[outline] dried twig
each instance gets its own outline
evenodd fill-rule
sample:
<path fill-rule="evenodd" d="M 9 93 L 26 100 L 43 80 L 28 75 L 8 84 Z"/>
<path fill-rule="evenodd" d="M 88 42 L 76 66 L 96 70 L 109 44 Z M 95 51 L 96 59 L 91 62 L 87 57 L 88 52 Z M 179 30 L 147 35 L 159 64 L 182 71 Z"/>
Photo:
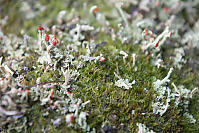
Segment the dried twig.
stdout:
<path fill-rule="evenodd" d="M 27 89 L 31 89 L 30 88 L 42 85 L 53 83 L 64 83 L 66 81 L 62 80 L 57 80 L 59 81 L 50 81 L 44 82 L 30 86 L 26 87 Z"/>

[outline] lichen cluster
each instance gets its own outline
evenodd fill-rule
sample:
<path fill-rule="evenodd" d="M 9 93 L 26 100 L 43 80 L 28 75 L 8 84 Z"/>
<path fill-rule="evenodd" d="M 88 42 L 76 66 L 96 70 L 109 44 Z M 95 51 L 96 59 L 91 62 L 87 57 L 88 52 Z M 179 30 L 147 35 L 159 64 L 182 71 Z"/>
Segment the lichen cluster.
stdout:
<path fill-rule="evenodd" d="M 23 15 L 25 29 L 21 29 L 20 33 L 14 34 L 6 33 L 6 28 L 10 23 L 13 18 L 9 15 L 0 19 L 0 25 L 3 27 L 0 30 L 0 132 L 94 132 L 139 132 L 199 132 L 199 119 L 198 108 L 199 98 L 198 93 L 198 73 L 197 60 L 196 56 L 199 48 L 197 34 L 199 30 L 199 17 L 196 12 L 199 12 L 199 2 L 196 0 L 188 1 L 172 0 L 166 1 L 162 0 L 128 0 L 118 1 L 114 0 L 104 1 L 63 1 L 57 2 L 51 1 L 47 3 L 41 0 L 31 3 L 26 1 L 15 3 L 21 7 L 16 12 L 22 13 Z M 39 20 L 38 18 L 43 17 L 48 13 L 47 18 Z M 63 8 L 63 5 L 69 6 L 67 10 Z M 29 24 L 34 24 L 28 31 Z M 39 24 L 37 29 L 34 20 Z M 192 52 L 196 50 L 196 55 Z M 13 5 L 5 2 L 4 4 Z M 50 14 L 51 8 L 54 9 Z M 52 17 L 53 21 L 49 21 Z"/>

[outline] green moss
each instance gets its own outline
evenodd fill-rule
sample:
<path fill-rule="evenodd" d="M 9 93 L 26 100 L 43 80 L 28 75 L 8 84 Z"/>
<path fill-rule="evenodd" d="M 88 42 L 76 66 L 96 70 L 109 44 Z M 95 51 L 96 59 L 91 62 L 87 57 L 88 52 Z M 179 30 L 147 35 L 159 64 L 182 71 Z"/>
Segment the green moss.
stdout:
<path fill-rule="evenodd" d="M 86 66 L 79 70 L 80 75 L 77 81 L 71 83 L 75 86 L 74 93 L 75 97 L 81 98 L 84 102 L 90 100 L 91 104 L 87 105 L 84 111 L 88 112 L 88 122 L 91 127 L 95 127 L 99 132 L 103 122 L 108 122 L 110 125 L 115 126 L 122 132 L 129 130 L 134 133 L 137 128 L 136 123 L 139 122 L 144 124 L 149 128 L 157 132 L 165 131 L 166 132 L 184 132 L 193 131 L 193 127 L 197 130 L 197 124 L 189 124 L 188 120 L 182 116 L 184 112 L 183 107 L 177 108 L 175 107 L 173 102 L 170 103 L 170 106 L 165 114 L 161 117 L 153 114 L 152 103 L 157 95 L 153 88 L 154 77 L 161 79 L 165 77 L 168 71 L 163 68 L 157 68 L 151 65 L 150 61 L 141 52 L 139 46 L 127 44 L 121 45 L 120 41 L 113 41 L 103 33 L 100 34 L 101 40 L 108 42 L 104 47 L 97 48 L 93 56 L 98 56 L 101 52 L 107 61 L 94 63 L 95 62 L 86 63 Z M 50 112 L 50 117 L 46 119 L 41 116 L 42 112 L 45 109 L 39 105 L 33 104 L 31 116 L 28 121 L 33 121 L 33 125 L 28 130 L 38 129 L 38 133 L 43 128 L 49 128 L 48 132 L 68 131 L 67 126 L 63 125 L 57 128 L 53 127 L 52 124 L 47 123 L 55 112 Z M 56 71 L 48 71 L 44 73 L 44 70 L 39 67 L 31 71 L 26 74 L 26 81 L 30 81 L 27 85 L 35 85 L 37 77 L 41 77 L 41 81 L 43 82 L 51 80 L 63 80 L 63 76 Z M 189 69 L 185 69 L 183 78 L 179 76 L 183 73 L 176 71 L 171 75 L 171 80 L 177 85 L 184 84 L 187 88 L 195 86 L 191 82 L 194 78 L 193 74 L 189 73 Z M 123 78 L 128 78 L 131 83 L 135 78 L 136 83 L 130 90 L 125 90 L 114 85 L 116 80 L 118 80 L 114 75 L 114 71 Z M 195 118 L 198 118 L 197 105 L 194 100 L 199 99 L 196 95 L 191 102 L 190 109 L 193 113 Z M 127 63 L 124 62 L 122 56 L 118 56 L 120 49 L 130 54 L 126 61 Z M 137 71 L 135 71 L 135 66 L 131 65 L 133 64 L 131 56 L 130 56 L 133 51 L 137 54 L 137 59 L 136 63 Z M 32 57 L 28 57 L 24 63 L 25 65 L 29 64 L 33 64 L 37 61 Z M 85 50 L 81 50 L 77 53 L 74 53 L 75 57 L 81 54 L 85 54 Z M 122 128 L 121 123 L 124 123 L 126 129 Z M 135 114 L 132 116 L 132 110 L 135 110 Z M 29 65 L 28 69 L 32 69 L 32 65 Z M 143 88 L 148 88 L 146 93 Z M 118 52 L 114 52 L 117 48 Z M 131 129 L 127 129 L 128 126 Z"/>
<path fill-rule="evenodd" d="M 176 108 L 173 102 L 170 103 L 170 106 L 167 111 L 162 117 L 153 114 L 152 103 L 154 99 L 157 95 L 153 88 L 154 77 L 161 79 L 167 75 L 167 70 L 163 68 L 157 68 L 152 66 L 150 62 L 142 53 L 140 49 L 137 45 L 127 44 L 123 44 L 118 40 L 114 41 L 104 33 L 99 33 L 96 37 L 98 42 L 106 41 L 108 43 L 103 47 L 99 47 L 93 55 L 94 56 L 98 56 L 101 52 L 107 61 L 94 63 L 95 62 L 87 63 L 85 67 L 79 70 L 80 75 L 77 81 L 72 82 L 74 88 L 74 96 L 83 100 L 84 102 L 90 99 L 91 103 L 87 105 L 84 111 L 88 112 L 88 122 L 91 127 L 95 127 L 99 132 L 101 127 L 102 123 L 106 122 L 113 126 L 115 126 L 122 132 L 128 131 L 127 126 L 131 132 L 135 132 L 137 128 L 136 123 L 139 122 L 144 124 L 149 128 L 157 132 L 192 132 L 199 131 L 199 123 L 194 124 L 190 124 L 187 119 L 183 115 L 184 111 L 183 107 Z M 67 9 L 65 10 L 70 11 L 72 7 L 79 7 L 75 13 L 79 16 L 86 18 L 85 13 L 82 12 L 82 5 L 83 1 L 78 2 L 70 1 L 73 6 L 67 7 L 65 1 L 58 2 L 56 1 L 46 1 L 42 0 L 41 3 L 47 6 L 47 10 L 38 15 L 34 20 L 25 20 L 22 24 L 17 27 L 12 25 L 15 23 L 20 24 L 23 19 L 18 10 L 19 3 L 14 6 L 10 3 L 5 3 L 5 8 L 11 6 L 12 8 L 11 13 L 5 11 L 5 14 L 8 14 L 10 18 L 8 23 L 4 30 L 7 32 L 19 33 L 21 27 L 25 28 L 28 32 L 27 33 L 32 36 L 36 36 L 36 27 L 46 21 L 53 20 L 47 24 L 52 25 L 55 23 L 57 14 L 60 10 Z M 47 132 L 81 132 L 72 129 L 63 124 L 56 128 L 50 122 L 55 112 L 51 111 L 48 118 L 45 118 L 41 115 L 45 112 L 45 108 L 36 103 L 32 103 L 32 106 L 30 110 L 26 115 L 28 119 L 33 124 L 28 126 L 28 132 L 41 132 L 42 128 L 45 128 Z M 64 80 L 63 75 L 53 70 L 44 72 L 44 69 L 41 68 L 37 62 L 38 56 L 33 50 L 29 52 L 34 54 L 25 59 L 21 65 L 21 67 L 27 67 L 28 71 L 22 69 L 19 73 L 25 75 L 25 83 L 30 86 L 36 84 L 36 79 L 41 76 L 41 82 L 52 80 Z M 171 76 L 171 81 L 178 85 L 184 85 L 187 89 L 194 88 L 198 83 L 199 74 L 198 69 L 194 70 L 185 65 L 181 70 L 175 69 Z M 114 86 L 116 79 L 114 72 L 118 74 L 123 78 L 128 78 L 130 82 L 136 79 L 136 84 L 128 90 Z M 191 99 L 189 109 L 194 118 L 199 119 L 199 108 L 198 106 L 199 96 L 197 95 Z M 122 50 L 130 54 L 126 60 L 126 64 L 123 60 L 121 56 L 117 56 L 120 50 Z M 131 53 L 135 52 L 138 57 L 136 63 L 137 71 L 135 71 L 136 67 L 132 65 Z M 164 53 L 166 63 L 171 64 L 167 55 L 174 53 L 170 50 Z M 88 8 L 94 4 L 102 5 L 103 1 L 90 1 Z M 110 11 L 109 6 L 100 6 L 101 11 L 106 12 Z M 95 20 L 90 18 L 90 23 L 96 27 L 100 26 Z M 85 49 L 81 49 L 78 53 L 73 53 L 75 57 L 85 53 Z M 118 23 L 111 21 L 111 25 L 116 27 Z M 132 116 L 132 110 L 135 110 L 135 114 Z M 124 123 L 125 128 L 122 128 L 121 123 Z M 146 93 L 143 88 L 148 88 Z M 198 58 L 198 56 L 192 55 L 190 56 L 196 56 L 193 58 Z M 33 66 L 39 66 L 34 69 Z M 117 48 L 118 52 L 114 52 Z M 60 49 L 65 48 L 60 46 Z"/>
<path fill-rule="evenodd" d="M 40 105 L 39 106 L 39 102 L 38 104 L 33 104 L 33 105 L 31 109 L 27 114 L 26 117 L 27 115 L 28 120 L 32 122 L 32 126 L 31 124 L 28 128 L 28 132 L 32 132 L 39 133 L 43 131 L 41 130 L 45 130 L 47 132 L 52 133 L 57 132 L 59 133 L 64 132 L 68 132 L 75 133 L 78 132 L 72 129 L 73 128 L 68 127 L 64 124 L 60 125 L 58 128 L 54 128 L 56 127 L 52 125 L 51 119 L 54 119 L 54 115 L 55 115 L 57 114 L 53 111 L 48 111 L 51 113 L 46 117 L 42 116 L 43 114 L 44 112 L 45 114 L 46 109 Z"/>
<path fill-rule="evenodd" d="M 97 51 L 96 54 L 97 55 L 99 51 L 104 54 L 107 60 L 101 63 L 88 63 L 84 68 L 80 70 L 80 76 L 77 81 L 73 83 L 78 87 L 75 90 L 75 96 L 85 101 L 91 100 L 91 103 L 86 107 L 85 111 L 88 111 L 89 115 L 89 124 L 90 122 L 92 127 L 97 127 L 98 131 L 103 122 L 107 121 L 119 128 L 121 123 L 123 123 L 130 126 L 132 133 L 137 129 L 136 123 L 139 122 L 146 124 L 149 129 L 153 127 L 154 131 L 164 131 L 169 132 L 182 131 L 182 127 L 178 125 L 182 119 L 180 110 L 172 105 L 167 112 L 163 117 L 159 117 L 153 114 L 152 108 L 151 106 L 156 94 L 153 89 L 152 83 L 153 81 L 153 76 L 161 79 L 167 72 L 163 69 L 158 69 L 149 64 L 147 59 L 143 57 L 138 47 L 133 45 L 125 45 L 121 46 L 119 41 L 115 42 L 108 42 L 107 46 L 104 47 Z M 129 63 L 124 63 L 121 56 L 116 59 L 116 55 L 110 55 L 114 51 L 109 49 L 109 47 L 113 47 L 114 46 L 119 50 L 123 50 L 129 53 L 133 51 L 134 52 L 138 53 L 138 60 L 136 64 L 137 68 L 137 71 L 135 71 L 135 67 L 132 66 L 132 61 L 131 56 L 125 61 Z M 118 71 L 122 78 L 127 78 L 131 81 L 136 80 L 136 84 L 134 85 L 132 89 L 126 90 L 116 87 L 114 84 L 117 79 L 113 74 Z M 132 110 L 135 110 L 135 114 L 132 116 Z M 148 92 L 144 92 L 144 88 L 147 88 Z M 143 116 L 142 113 L 147 113 Z"/>

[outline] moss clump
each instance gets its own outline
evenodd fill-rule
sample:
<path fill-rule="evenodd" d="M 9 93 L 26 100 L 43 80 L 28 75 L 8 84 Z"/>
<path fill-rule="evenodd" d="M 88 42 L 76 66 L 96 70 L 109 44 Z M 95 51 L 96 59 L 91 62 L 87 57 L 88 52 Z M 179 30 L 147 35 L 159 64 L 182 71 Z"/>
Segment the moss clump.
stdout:
<path fill-rule="evenodd" d="M 91 102 L 85 107 L 84 111 L 88 113 L 88 117 L 87 121 L 91 128 L 96 128 L 97 132 L 100 132 L 101 127 L 104 123 L 108 123 L 110 127 L 114 127 L 120 132 L 136 132 L 138 128 L 136 123 L 143 123 L 150 129 L 156 132 L 195 132 L 199 131 L 198 120 L 195 124 L 191 124 L 187 118 L 183 115 L 186 111 L 182 105 L 176 108 L 174 101 L 169 102 L 169 107 L 166 112 L 162 117 L 153 113 L 152 103 L 155 102 L 155 98 L 159 95 L 154 91 L 153 82 L 157 79 L 162 79 L 167 75 L 168 69 L 154 67 L 151 63 L 152 58 L 148 58 L 143 53 L 139 45 L 132 45 L 135 43 L 132 40 L 127 43 L 122 44 L 120 40 L 116 38 L 116 42 L 112 40 L 111 35 L 99 30 L 87 35 L 85 39 L 87 41 L 94 39 L 96 43 L 106 41 L 106 45 L 101 47 L 97 47 L 92 56 L 97 56 L 101 54 L 107 59 L 101 62 L 86 62 L 84 67 L 78 70 L 80 74 L 76 81 L 70 81 L 71 85 L 71 90 L 76 98 L 80 98 L 84 102 L 90 100 Z M 80 16 L 79 19 L 84 18 L 96 29 L 102 26 L 93 18 L 89 18 L 83 7 L 83 0 L 77 2 L 73 1 L 63 1 L 59 2 L 53 1 L 48 1 L 48 2 L 41 0 L 42 4 L 46 5 L 46 10 L 37 15 L 36 19 L 25 20 L 23 23 L 29 35 L 36 36 L 35 30 L 37 25 L 40 25 L 45 22 L 50 27 L 52 27 L 58 12 L 66 8 L 70 12 L 71 7 L 79 7 L 74 13 L 73 16 Z M 29 110 L 25 115 L 26 120 L 22 120 L 30 122 L 25 126 L 27 131 L 28 132 L 41 132 L 44 130 L 47 132 L 83 132 L 78 128 L 74 129 L 65 125 L 65 115 L 60 115 L 60 116 L 64 122 L 58 127 L 53 126 L 51 120 L 56 115 L 55 111 L 50 111 L 48 117 L 42 117 L 46 110 L 45 106 L 41 106 L 40 103 L 31 101 Z M 45 71 L 46 64 L 41 64 L 37 62 L 39 56 L 34 50 L 26 51 L 25 52 L 30 54 L 30 56 L 23 59 L 22 63 L 20 64 L 18 73 L 24 76 L 25 85 L 30 86 L 35 85 L 38 77 L 41 77 L 40 82 L 54 81 L 59 80 L 64 80 L 64 77 L 60 71 L 52 70 Z M 197 66 L 193 63 L 187 63 L 181 70 L 175 69 L 170 78 L 171 81 L 178 85 L 183 85 L 190 90 L 198 84 L 199 71 Z M 20 23 L 23 17 L 19 15 L 18 7 L 21 3 L 17 3 L 14 7 L 12 2 L 8 3 L 5 2 L 5 7 L 12 6 L 13 8 L 11 15 L 4 10 L 3 13 L 8 14 L 10 17 L 9 21 L 3 30 L 7 32 L 19 31 L 21 26 L 18 27 L 14 26 L 9 27 L 13 22 Z M 128 90 L 118 87 L 114 84 L 118 80 L 114 73 L 115 72 L 123 78 L 128 79 L 131 83 L 134 79 L 137 82 Z M 188 109 L 197 121 L 199 118 L 199 110 L 198 106 L 199 96 L 195 95 L 190 101 Z M 168 67 L 172 67 L 172 62 L 170 58 L 174 51 L 174 46 L 169 46 L 165 45 L 162 50 L 164 60 Z M 110 12 L 113 10 L 108 6 L 101 6 L 106 2 L 102 1 L 94 1 L 90 0 L 87 7 L 97 4 L 102 12 Z M 116 31 L 121 30 L 118 26 L 118 21 L 112 16 L 106 15 L 107 19 L 110 23 L 110 27 Z M 86 49 L 82 48 L 78 48 L 78 52 L 71 53 L 76 59 L 81 60 L 80 55 L 86 55 Z M 74 43 L 69 41 L 65 41 L 63 36 L 63 43 L 56 47 L 64 53 L 64 52 L 69 43 Z M 189 56 L 185 57 L 187 60 L 193 58 L 196 63 L 197 61 L 197 51 L 193 50 L 195 55 L 191 54 L 191 51 L 188 51 Z M 119 54 L 122 49 L 130 55 L 124 60 Z M 133 60 L 131 56 L 132 53 L 136 53 L 137 57 L 135 66 L 133 66 Z M 124 10 L 129 11 L 132 6 L 131 3 L 129 7 L 124 8 Z M 67 35 L 70 30 L 69 28 L 65 31 Z M 58 64 L 58 67 L 63 67 L 63 64 Z M 60 88 L 56 86 L 54 90 L 59 90 Z M 167 86 L 172 87 L 169 82 Z M 13 129 L 11 132 L 18 131 Z M 75 69 L 72 65 L 71 69 Z M 162 29 L 159 29 L 160 34 Z M 132 114 L 132 109 L 135 112 Z M 16 9 L 16 12 L 12 12 Z M 175 47 L 179 47 L 177 44 Z"/>
<path fill-rule="evenodd" d="M 149 64 L 147 59 L 142 55 L 140 49 L 136 46 L 129 46 L 128 44 L 121 46 L 119 41 L 117 42 L 108 42 L 106 46 L 97 50 L 96 53 L 100 52 L 104 54 L 107 60 L 105 62 L 97 63 L 88 63 L 85 67 L 80 70 L 81 75 L 79 76 L 78 80 L 72 84 L 76 85 L 75 90 L 75 96 L 84 100 L 84 101 L 91 100 L 91 103 L 85 109 L 89 114 L 88 120 L 91 126 L 95 127 L 99 130 L 103 122 L 107 122 L 111 125 L 117 127 L 121 132 L 126 130 L 127 131 L 135 132 L 137 128 L 136 123 L 138 122 L 146 124 L 146 126 L 152 129 L 157 132 L 163 131 L 168 132 L 179 132 L 183 130 L 183 126 L 186 126 L 186 124 L 181 124 L 183 120 L 182 113 L 181 109 L 174 107 L 174 103 L 171 103 L 170 107 L 162 118 L 157 115 L 153 115 L 152 103 L 154 99 L 157 94 L 155 92 L 153 88 L 153 84 L 154 77 L 161 79 L 168 72 L 164 69 L 158 69 Z M 114 85 L 117 79 L 114 74 L 114 72 L 119 72 L 120 76 L 124 78 L 128 78 L 130 81 L 136 80 L 136 84 L 128 90 L 124 90 L 124 88 L 119 88 Z M 123 50 L 129 53 L 134 52 L 138 53 L 138 58 L 136 63 L 137 71 L 135 71 L 135 67 L 133 65 L 131 56 L 126 61 L 127 63 L 124 62 L 121 56 L 112 55 L 113 52 L 117 47 L 118 51 Z M 130 128 L 122 129 L 121 123 Z M 135 110 L 135 114 L 132 114 L 132 110 Z M 143 90 L 147 87 L 147 91 Z M 112 49 L 109 47 L 113 47 Z M 172 76 L 176 78 L 178 77 Z"/>

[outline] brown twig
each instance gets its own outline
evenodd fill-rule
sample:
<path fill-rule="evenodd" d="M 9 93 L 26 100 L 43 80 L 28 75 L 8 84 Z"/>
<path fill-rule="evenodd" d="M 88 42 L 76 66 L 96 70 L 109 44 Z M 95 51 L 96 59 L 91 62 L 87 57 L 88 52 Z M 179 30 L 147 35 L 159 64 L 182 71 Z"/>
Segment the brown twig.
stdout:
<path fill-rule="evenodd" d="M 26 87 L 27 89 L 31 89 L 29 88 L 35 87 L 39 85 L 43 85 L 51 83 L 62 83 L 66 81 L 60 80 L 56 81 L 49 81 L 37 84 L 30 86 Z"/>

